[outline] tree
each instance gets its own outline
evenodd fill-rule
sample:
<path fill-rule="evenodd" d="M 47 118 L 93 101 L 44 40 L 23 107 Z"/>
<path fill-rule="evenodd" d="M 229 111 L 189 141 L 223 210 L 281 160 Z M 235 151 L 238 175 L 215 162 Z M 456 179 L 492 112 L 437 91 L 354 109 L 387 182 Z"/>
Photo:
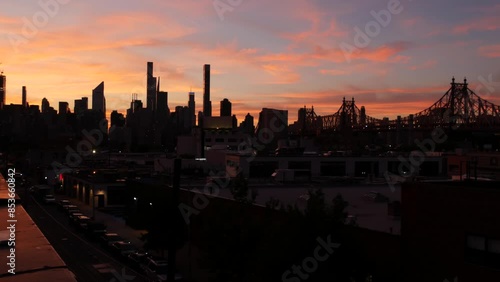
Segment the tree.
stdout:
<path fill-rule="evenodd" d="M 249 189 L 248 184 L 248 180 L 244 178 L 243 174 L 240 173 L 236 178 L 231 181 L 231 184 L 229 188 L 231 193 L 232 194 L 235 201 L 248 204 L 255 203 L 255 200 L 258 194 L 256 190 L 252 189 Z M 249 199 L 249 191 L 251 194 L 250 193 L 251 199 Z"/>

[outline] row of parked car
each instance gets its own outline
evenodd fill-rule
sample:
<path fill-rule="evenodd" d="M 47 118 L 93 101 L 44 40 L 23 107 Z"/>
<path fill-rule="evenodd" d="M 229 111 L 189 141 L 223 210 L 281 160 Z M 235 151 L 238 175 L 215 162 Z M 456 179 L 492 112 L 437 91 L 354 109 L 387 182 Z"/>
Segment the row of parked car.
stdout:
<path fill-rule="evenodd" d="M 86 237 L 90 240 L 99 242 L 103 248 L 115 255 L 119 259 L 137 271 L 143 273 L 151 281 L 167 281 L 167 262 L 164 258 L 152 256 L 145 251 L 136 249 L 131 243 L 123 238 L 118 233 L 108 232 L 106 224 L 95 221 L 87 215 L 83 214 L 79 208 L 68 200 L 60 200 L 57 204 L 60 211 L 66 214 L 70 225 L 80 232 L 84 233 Z M 176 274 L 175 281 L 185 281 L 180 274 Z"/>

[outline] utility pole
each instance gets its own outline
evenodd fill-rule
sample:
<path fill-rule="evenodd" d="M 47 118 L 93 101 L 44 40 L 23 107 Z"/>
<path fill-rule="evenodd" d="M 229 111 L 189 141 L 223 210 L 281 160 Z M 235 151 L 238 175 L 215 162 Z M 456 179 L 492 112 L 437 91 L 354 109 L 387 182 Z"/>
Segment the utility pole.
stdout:
<path fill-rule="evenodd" d="M 167 281 L 174 281 L 175 277 L 176 265 L 176 240 L 179 230 L 177 213 L 179 212 L 178 208 L 179 202 L 180 178 L 181 172 L 181 159 L 177 157 L 174 161 L 174 166 L 173 185 L 171 201 L 170 210 L 170 222 L 168 223 L 169 227 L 168 234 L 169 232 L 168 253 L 168 262 Z"/>

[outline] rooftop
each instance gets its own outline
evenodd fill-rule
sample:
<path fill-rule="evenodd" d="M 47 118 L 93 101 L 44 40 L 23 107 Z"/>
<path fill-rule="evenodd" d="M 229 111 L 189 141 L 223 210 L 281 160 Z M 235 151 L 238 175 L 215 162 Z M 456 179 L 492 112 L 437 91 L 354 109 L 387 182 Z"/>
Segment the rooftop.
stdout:
<path fill-rule="evenodd" d="M 66 265 L 41 232 L 24 209 L 16 194 L 15 219 L 17 221 L 7 224 L 14 224 L 15 228 L 15 275 L 8 272 L 9 266 L 0 274 L 0 278 L 5 282 L 26 281 L 56 281 L 67 282 L 76 281 L 72 272 L 68 270 Z M 0 202 L 7 202 L 8 196 L 8 187 L 4 178 L 0 174 Z M 7 263 L 7 257 L 14 246 L 2 246 L 0 249 L 0 255 L 3 266 Z M 9 212 L 7 206 L 2 204 L 0 208 L 0 222 L 6 222 L 9 218 Z"/>

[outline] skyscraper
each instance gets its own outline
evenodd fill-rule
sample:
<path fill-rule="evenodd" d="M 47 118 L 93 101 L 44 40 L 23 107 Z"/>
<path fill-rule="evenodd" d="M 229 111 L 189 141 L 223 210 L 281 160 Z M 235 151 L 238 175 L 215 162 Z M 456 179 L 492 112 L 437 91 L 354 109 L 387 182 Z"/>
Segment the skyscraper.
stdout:
<path fill-rule="evenodd" d="M 123 115 L 124 114 L 118 113 L 119 112 L 115 110 L 111 113 L 110 117 L 111 121 L 111 126 L 122 127 L 125 125 L 125 119 Z"/>
<path fill-rule="evenodd" d="M 6 76 L 2 74 L 4 72 L 0 73 L 0 109 L 2 109 L 5 104 L 6 96 Z"/>
<path fill-rule="evenodd" d="M 195 93 L 193 92 L 189 92 L 189 101 L 188 103 L 189 113 L 191 120 L 191 126 L 195 126 L 196 124 L 195 107 Z"/>
<path fill-rule="evenodd" d="M 245 115 L 245 119 L 240 125 L 240 127 L 243 132 L 247 134 L 253 135 L 254 133 L 255 128 L 254 125 L 254 117 L 247 113 L 246 117 Z"/>
<path fill-rule="evenodd" d="M 104 92 L 104 82 L 103 80 L 92 92 L 92 110 L 101 112 L 101 118 L 105 118 L 106 112 L 106 108 Z"/>
<path fill-rule="evenodd" d="M 167 113 L 167 115 L 170 111 L 168 105 L 168 92 L 163 91 L 159 91 L 157 94 L 157 111 L 160 113 Z"/>
<path fill-rule="evenodd" d="M 49 101 L 44 97 L 42 100 L 41 105 L 42 114 L 43 113 L 47 113 L 49 111 L 50 105 Z"/>
<path fill-rule="evenodd" d="M 266 146 L 269 148 L 277 145 L 278 140 L 282 139 L 286 139 L 288 136 L 288 110 L 280 110 L 267 108 L 263 108 L 259 115 L 259 120 L 256 128 L 255 135 L 260 137 L 266 140 Z"/>
<path fill-rule="evenodd" d="M 148 110 L 152 111 L 156 111 L 157 92 L 156 81 L 157 81 L 156 77 L 153 77 L 153 62 L 147 62 L 147 104 L 146 106 Z"/>
<path fill-rule="evenodd" d="M 87 109 L 88 111 L 88 99 L 87 97 L 83 97 L 80 99 L 75 100 L 74 107 L 74 112 L 77 116 L 83 114 Z"/>
<path fill-rule="evenodd" d="M 231 116 L 232 114 L 232 105 L 230 101 L 226 98 L 224 98 L 220 103 L 220 116 Z"/>
<path fill-rule="evenodd" d="M 64 115 L 68 113 L 69 113 L 69 103 L 67 102 L 59 102 L 59 113 L 60 115 Z"/>
<path fill-rule="evenodd" d="M 27 93 L 26 86 L 22 86 L 22 106 L 26 108 L 28 107 L 27 102 Z"/>
<path fill-rule="evenodd" d="M 133 95 L 132 93 L 132 100 L 130 105 L 130 109 L 128 110 L 127 115 L 130 114 L 136 113 L 138 110 L 143 108 L 143 104 L 142 101 L 137 99 L 138 98 L 138 94 L 134 93 Z"/>
<path fill-rule="evenodd" d="M 212 116 L 212 108 L 210 98 L 210 65 L 205 63 L 204 68 L 204 84 L 203 105 L 203 113 L 205 117 L 208 117 Z"/>

